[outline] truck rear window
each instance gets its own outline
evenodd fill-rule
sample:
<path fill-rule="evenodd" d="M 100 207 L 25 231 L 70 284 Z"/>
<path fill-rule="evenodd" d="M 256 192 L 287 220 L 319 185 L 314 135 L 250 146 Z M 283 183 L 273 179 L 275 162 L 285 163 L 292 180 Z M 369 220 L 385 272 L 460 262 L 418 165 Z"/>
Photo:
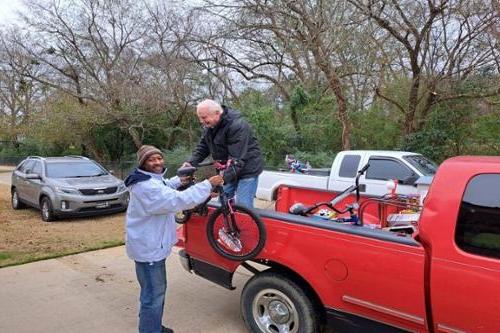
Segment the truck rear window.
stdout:
<path fill-rule="evenodd" d="M 460 248 L 467 252 L 487 257 L 500 258 L 500 174 L 483 174 L 473 177 L 467 186 L 463 197 L 459 213 L 455 237 L 455 241 Z"/>
<path fill-rule="evenodd" d="M 339 177 L 353 178 L 356 176 L 359 164 L 361 157 L 360 155 L 345 155 L 341 163 L 340 169 L 339 172 Z"/>

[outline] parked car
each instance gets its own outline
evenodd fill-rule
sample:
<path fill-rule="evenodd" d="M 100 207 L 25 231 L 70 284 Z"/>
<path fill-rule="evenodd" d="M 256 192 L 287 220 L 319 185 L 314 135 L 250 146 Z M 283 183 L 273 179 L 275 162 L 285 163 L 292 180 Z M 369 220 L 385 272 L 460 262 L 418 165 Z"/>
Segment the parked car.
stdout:
<path fill-rule="evenodd" d="M 126 210 L 129 199 L 129 194 L 123 181 L 114 176 L 102 166 L 93 160 L 80 156 L 50 157 L 29 156 L 18 165 L 12 174 L 11 191 L 12 205 L 13 209 L 20 209 L 29 206 L 40 209 L 43 221 L 52 221 L 60 217 L 98 215 L 119 212 Z"/>

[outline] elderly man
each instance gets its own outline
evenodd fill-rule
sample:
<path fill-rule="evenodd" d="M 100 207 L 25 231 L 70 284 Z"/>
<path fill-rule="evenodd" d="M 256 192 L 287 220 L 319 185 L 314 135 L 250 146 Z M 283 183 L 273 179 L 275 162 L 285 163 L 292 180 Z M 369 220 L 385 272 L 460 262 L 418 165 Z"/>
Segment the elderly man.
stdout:
<path fill-rule="evenodd" d="M 176 226 L 174 216 L 176 212 L 192 208 L 201 203 L 209 197 L 213 186 L 221 185 L 223 181 L 222 176 L 214 176 L 183 191 L 177 191 L 176 188 L 181 185 L 181 180 L 177 177 L 167 180 L 162 177 L 165 170 L 164 164 L 163 153 L 154 146 L 144 145 L 137 151 L 138 167 L 126 178 L 125 183 L 130 193 L 130 200 L 126 216 L 126 250 L 129 257 L 135 261 L 136 274 L 141 288 L 140 294 L 139 333 L 169 333 L 174 331 L 162 326 L 162 320 L 166 288 L 166 280 L 165 259 L 170 253 L 173 246 L 177 241 L 176 234 Z"/>
<path fill-rule="evenodd" d="M 258 177 L 263 170 L 263 158 L 257 140 L 251 127 L 241 116 L 238 112 L 225 106 L 222 106 L 213 100 L 207 99 L 197 105 L 197 115 L 204 128 L 203 135 L 189 160 L 183 166 L 192 165 L 196 166 L 210 155 L 214 160 L 221 161 L 233 160 L 233 167 L 224 172 L 224 191 L 231 197 L 236 196 L 236 204 L 252 208 L 258 184 Z"/>

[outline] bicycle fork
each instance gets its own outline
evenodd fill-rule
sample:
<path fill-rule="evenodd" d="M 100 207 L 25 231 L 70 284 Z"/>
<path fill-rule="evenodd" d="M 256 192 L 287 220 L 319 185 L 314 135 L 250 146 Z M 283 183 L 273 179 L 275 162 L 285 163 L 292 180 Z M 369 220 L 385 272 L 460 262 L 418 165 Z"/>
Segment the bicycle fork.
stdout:
<path fill-rule="evenodd" d="M 243 248 L 241 241 L 239 238 L 239 231 L 235 219 L 235 214 L 231 204 L 229 203 L 227 198 L 221 197 L 222 212 L 223 220 L 223 226 L 219 229 L 218 233 L 218 237 L 217 241 L 222 245 L 230 249 L 234 252 L 241 252 Z"/>

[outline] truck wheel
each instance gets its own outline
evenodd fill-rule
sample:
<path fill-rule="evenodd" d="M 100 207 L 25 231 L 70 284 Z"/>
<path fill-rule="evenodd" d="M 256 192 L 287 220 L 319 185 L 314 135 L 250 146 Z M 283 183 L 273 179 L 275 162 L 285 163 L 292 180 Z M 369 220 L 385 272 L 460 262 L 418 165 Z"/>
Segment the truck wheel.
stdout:
<path fill-rule="evenodd" d="M 281 274 L 273 272 L 263 272 L 251 278 L 244 287 L 241 297 L 241 310 L 245 324 L 250 332 L 269 333 L 313 333 L 320 332 L 320 315 L 315 306 L 314 301 L 309 298 L 303 288 L 293 280 Z"/>

